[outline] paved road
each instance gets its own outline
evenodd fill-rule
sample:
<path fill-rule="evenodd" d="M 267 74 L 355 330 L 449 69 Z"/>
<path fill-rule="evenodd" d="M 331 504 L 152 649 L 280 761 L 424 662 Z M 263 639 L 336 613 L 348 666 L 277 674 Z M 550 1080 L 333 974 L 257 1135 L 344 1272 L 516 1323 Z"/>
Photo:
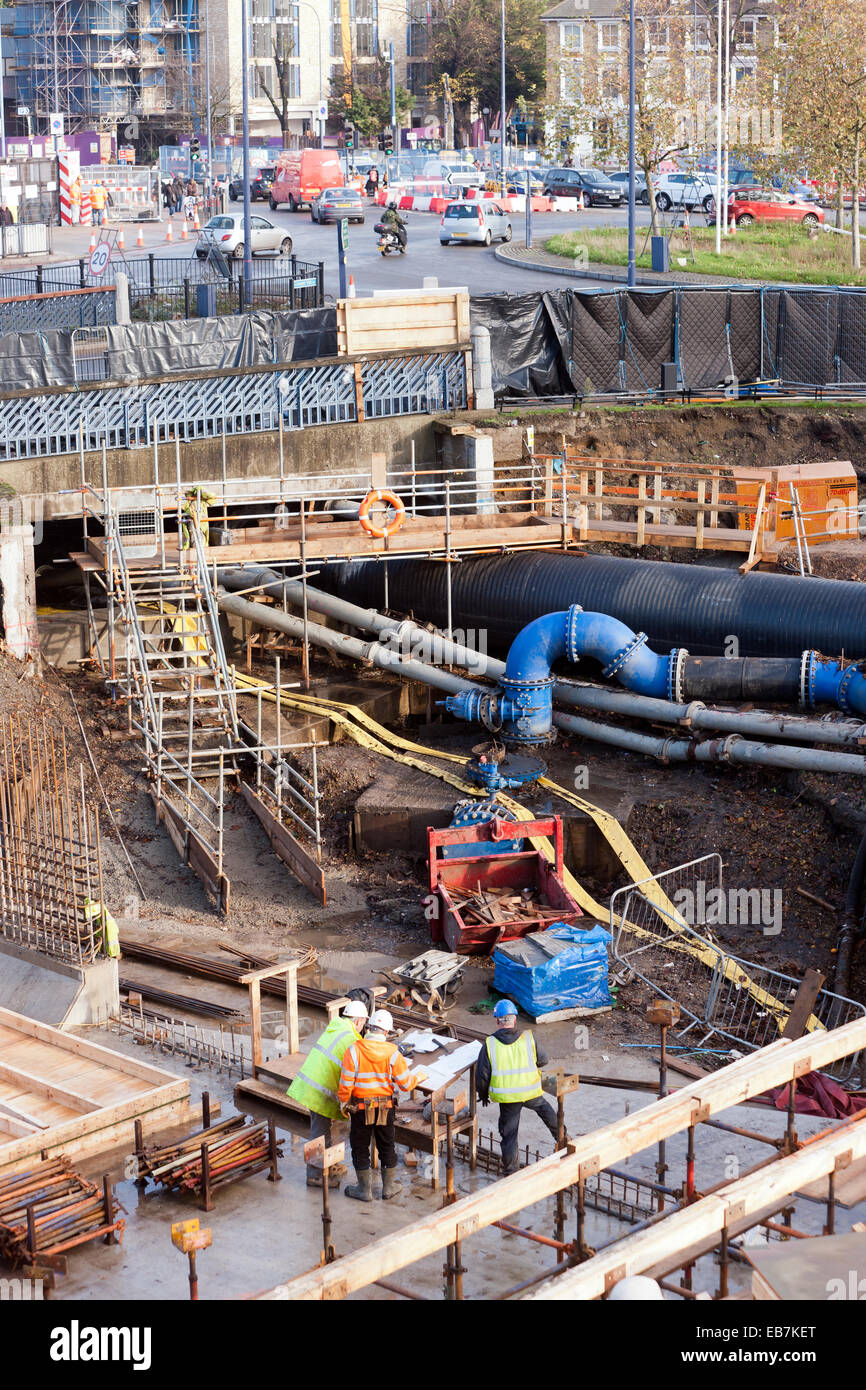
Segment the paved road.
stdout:
<path fill-rule="evenodd" d="M 504 265 L 496 259 L 493 249 L 477 245 L 442 246 L 439 241 L 440 216 L 421 212 L 407 214 L 409 237 L 407 255 L 382 257 L 377 248 L 378 235 L 372 230 L 382 211 L 368 209 L 364 225 L 351 224 L 349 235 L 349 268 L 360 296 L 378 289 L 418 288 L 426 276 L 436 276 L 441 286 L 466 286 L 474 293 L 562 288 L 572 282 L 564 276 Z M 337 230 L 335 225 L 317 226 L 306 212 L 291 214 L 285 209 L 272 213 L 254 203 L 254 214 L 261 213 L 290 232 L 295 254 L 303 260 L 324 262 L 326 293 L 335 297 L 338 292 Z M 533 214 L 533 242 L 541 246 L 551 235 L 584 226 L 603 226 L 616 214 L 601 209 L 574 214 Z M 515 238 L 523 239 L 524 215 L 511 214 Z M 157 256 L 176 256 L 183 253 L 176 243 L 169 247 L 155 248 Z M 267 273 L 265 267 L 271 258 L 255 257 L 256 271 Z M 602 282 L 580 279 L 581 288 L 601 287 Z M 648 221 L 648 213 L 642 209 L 643 222 Z"/>

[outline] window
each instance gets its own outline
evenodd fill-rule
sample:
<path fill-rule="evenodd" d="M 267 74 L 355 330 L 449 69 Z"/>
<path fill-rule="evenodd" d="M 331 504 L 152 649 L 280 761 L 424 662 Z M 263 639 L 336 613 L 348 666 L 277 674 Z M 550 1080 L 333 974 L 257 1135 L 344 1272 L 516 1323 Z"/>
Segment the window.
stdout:
<path fill-rule="evenodd" d="M 620 83 L 620 74 L 618 65 L 609 64 L 604 67 L 601 77 L 602 99 L 615 101 L 621 96 Z"/>
<path fill-rule="evenodd" d="M 603 50 L 618 50 L 620 46 L 620 25 L 617 23 L 602 23 L 599 27 L 599 47 Z"/>
<path fill-rule="evenodd" d="M 747 49 L 754 48 L 756 43 L 757 27 L 757 18 L 753 17 L 742 18 L 739 24 L 735 36 L 735 41 L 738 47 Z"/>
<path fill-rule="evenodd" d="M 580 65 L 575 62 L 567 62 L 560 71 L 560 100 L 567 104 L 579 100 L 581 85 Z"/>
<path fill-rule="evenodd" d="M 692 45 L 699 51 L 707 51 L 710 47 L 710 38 L 709 23 L 707 19 L 698 19 L 697 24 L 692 26 Z"/>
<path fill-rule="evenodd" d="M 406 70 L 406 84 L 408 91 L 417 97 L 424 96 L 431 80 L 431 65 L 426 62 L 408 62 Z"/>
<path fill-rule="evenodd" d="M 648 45 L 650 49 L 658 51 L 666 51 L 669 47 L 669 28 L 667 24 L 658 20 L 650 20 L 645 26 Z"/>
<path fill-rule="evenodd" d="M 575 51 L 582 51 L 583 43 L 583 25 L 579 23 L 561 23 L 559 27 L 560 33 L 560 47 L 566 50 Z"/>

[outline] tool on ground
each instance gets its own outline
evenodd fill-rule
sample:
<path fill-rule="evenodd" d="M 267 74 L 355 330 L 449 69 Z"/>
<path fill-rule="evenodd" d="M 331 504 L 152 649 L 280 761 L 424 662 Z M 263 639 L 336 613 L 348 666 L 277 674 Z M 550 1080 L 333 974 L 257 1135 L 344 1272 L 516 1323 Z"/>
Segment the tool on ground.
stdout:
<path fill-rule="evenodd" d="M 386 979 L 397 984 L 397 993 L 402 987 L 408 991 L 410 998 L 427 1009 L 432 1020 L 436 1014 L 441 1015 L 456 1002 L 453 997 L 461 986 L 467 962 L 450 952 L 430 950 L 402 965 L 379 973 Z"/>
<path fill-rule="evenodd" d="M 193 1302 L 198 1300 L 198 1284 L 196 1262 L 197 1250 L 209 1248 L 212 1243 L 212 1228 L 201 1228 L 198 1217 L 172 1224 L 171 1237 L 173 1245 L 188 1256 L 190 1298 Z"/>
<path fill-rule="evenodd" d="M 345 1143 L 341 1142 L 327 1147 L 324 1136 L 319 1136 L 304 1145 L 304 1159 L 308 1166 L 322 1169 L 322 1202 L 323 1248 L 320 1263 L 326 1264 L 336 1260 L 336 1254 L 331 1239 L 332 1220 L 330 1210 L 329 1187 L 329 1169 L 345 1163 Z"/>

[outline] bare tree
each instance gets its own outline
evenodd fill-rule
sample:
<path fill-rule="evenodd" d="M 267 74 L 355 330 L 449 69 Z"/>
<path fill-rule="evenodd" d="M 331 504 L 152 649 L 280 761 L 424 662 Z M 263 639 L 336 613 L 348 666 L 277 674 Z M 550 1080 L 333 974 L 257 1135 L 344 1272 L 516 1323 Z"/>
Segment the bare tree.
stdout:
<path fill-rule="evenodd" d="M 292 60 L 295 56 L 293 40 L 287 35 L 276 35 L 272 43 L 272 58 L 276 79 L 276 86 L 274 90 L 261 68 L 257 68 L 258 78 L 262 91 L 272 106 L 279 123 L 284 146 L 288 146 L 289 142 L 290 102 L 292 94 Z"/>

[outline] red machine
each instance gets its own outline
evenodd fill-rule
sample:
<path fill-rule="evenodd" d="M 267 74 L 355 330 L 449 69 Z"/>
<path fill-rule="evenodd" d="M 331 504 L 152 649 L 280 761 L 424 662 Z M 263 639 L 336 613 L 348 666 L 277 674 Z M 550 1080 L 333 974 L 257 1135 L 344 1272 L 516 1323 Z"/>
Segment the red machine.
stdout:
<path fill-rule="evenodd" d="M 489 954 L 500 941 L 513 940 L 528 933 L 543 931 L 555 922 L 574 923 L 582 914 L 577 902 L 567 893 L 562 876 L 564 863 L 562 817 L 554 816 L 524 823 L 497 819 L 482 824 L 441 829 L 428 828 L 429 892 L 436 898 L 436 911 L 430 924 L 434 942 L 444 941 L 451 950 L 463 954 Z M 556 859 L 551 864 L 538 849 L 496 853 L 490 842 L 553 835 Z M 481 844 L 485 847 L 479 854 L 443 859 L 438 853 L 440 846 Z"/>

